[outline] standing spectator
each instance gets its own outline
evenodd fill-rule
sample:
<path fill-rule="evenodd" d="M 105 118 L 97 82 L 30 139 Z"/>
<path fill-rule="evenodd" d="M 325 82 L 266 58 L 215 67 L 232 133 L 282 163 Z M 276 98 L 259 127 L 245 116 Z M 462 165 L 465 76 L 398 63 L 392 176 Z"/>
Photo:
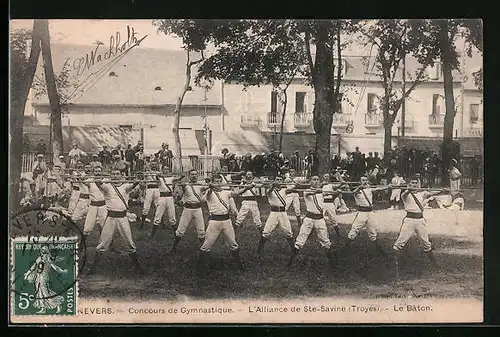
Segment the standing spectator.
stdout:
<path fill-rule="evenodd" d="M 331 167 L 331 171 L 334 172 L 335 169 L 340 166 L 341 160 L 339 155 L 337 153 L 332 159 L 330 167 Z"/>
<path fill-rule="evenodd" d="M 300 175 L 302 167 L 301 163 L 302 159 L 298 150 L 295 150 L 293 154 L 290 159 L 290 164 L 291 168 L 295 170 L 295 172 L 299 173 Z"/>
<path fill-rule="evenodd" d="M 319 161 L 313 149 L 311 149 L 305 159 L 308 174 L 306 175 L 309 177 L 319 174 L 317 173 L 318 171 Z"/>
<path fill-rule="evenodd" d="M 169 146 L 167 143 L 163 143 L 161 148 L 156 154 L 158 157 L 161 169 L 162 169 L 162 171 L 164 166 L 168 168 L 168 172 L 172 172 L 172 164 L 173 154 L 171 150 L 170 151 Z"/>
<path fill-rule="evenodd" d="M 131 144 L 128 144 L 125 153 L 125 159 L 129 164 L 129 174 L 132 174 L 133 168 L 134 170 L 135 155 L 133 150 Z"/>
<path fill-rule="evenodd" d="M 378 152 L 374 152 L 374 156 L 373 160 L 374 164 L 372 165 L 379 165 L 379 167 L 381 166 L 383 162 L 383 158 L 381 158 L 379 153 Z"/>
<path fill-rule="evenodd" d="M 252 163 L 252 157 L 251 153 L 248 153 L 244 155 L 241 161 L 241 171 L 249 172 L 248 171 L 255 173 L 253 170 Z"/>
<path fill-rule="evenodd" d="M 426 184 L 428 187 L 432 187 L 434 183 L 435 179 L 435 177 L 433 173 L 433 169 L 432 165 L 431 158 L 426 158 L 423 165 L 423 170 L 426 183 Z"/>
<path fill-rule="evenodd" d="M 41 138 L 40 137 L 39 142 L 36 147 L 36 151 L 38 154 L 42 154 L 45 157 L 47 150 L 47 146 L 43 138 Z"/>
<path fill-rule="evenodd" d="M 43 154 L 39 153 L 35 162 L 33 166 L 32 174 L 35 185 L 35 195 L 36 199 L 40 200 L 44 194 L 45 185 L 46 185 L 45 173 L 47 169 Z"/>
<path fill-rule="evenodd" d="M 239 172 L 240 170 L 239 166 L 236 160 L 235 155 L 234 153 L 229 153 L 227 159 L 228 157 L 228 172 Z"/>
<path fill-rule="evenodd" d="M 226 171 L 229 172 L 229 164 L 228 159 L 229 151 L 227 148 L 223 148 L 221 151 L 222 155 L 219 159 L 221 169 Z"/>
<path fill-rule="evenodd" d="M 60 169 L 63 175 L 66 173 L 66 168 L 67 166 L 65 156 L 62 154 L 58 157 L 59 159 L 60 165 L 59 163 Z"/>
<path fill-rule="evenodd" d="M 143 146 L 140 146 L 138 151 L 135 154 L 135 161 L 136 165 L 135 168 L 135 172 L 140 172 L 144 171 L 145 157 L 144 150 Z"/>
<path fill-rule="evenodd" d="M 258 154 L 253 158 L 252 163 L 252 170 L 250 171 L 255 172 L 256 177 L 260 177 L 264 175 L 264 170 L 265 162 L 264 153 L 260 154 Z"/>
<path fill-rule="evenodd" d="M 458 163 L 456 159 L 452 159 L 451 166 L 450 171 L 449 169 L 450 185 L 450 192 L 452 196 L 460 191 L 460 184 L 462 175 L 458 168 Z"/>
<path fill-rule="evenodd" d="M 106 170 L 108 169 L 111 163 L 112 157 L 111 153 L 108 149 L 106 145 L 104 145 L 103 148 L 103 150 L 99 152 L 99 158 L 103 166 L 103 169 Z"/>
<path fill-rule="evenodd" d="M 440 176 L 442 168 L 441 167 L 441 161 L 439 157 L 438 156 L 437 152 L 434 152 L 431 158 L 431 165 L 432 183 L 434 184 L 436 183 L 436 179 L 439 175 Z"/>
<path fill-rule="evenodd" d="M 368 155 L 368 156 L 365 161 L 366 161 L 366 169 L 368 170 L 372 170 L 375 165 L 373 154 L 373 152 L 369 152 Z"/>
<path fill-rule="evenodd" d="M 120 155 L 120 159 L 123 160 L 125 159 L 125 155 L 123 149 L 122 151 L 121 146 L 122 145 L 118 144 L 115 149 L 114 148 L 111 152 L 111 154 L 113 158 L 116 154 Z"/>
<path fill-rule="evenodd" d="M 129 163 L 123 159 L 122 160 L 120 156 L 118 153 L 114 153 L 116 154 L 113 156 L 114 163 L 113 161 L 112 170 L 119 170 L 121 174 L 126 176 L 128 174 L 129 170 Z"/>
<path fill-rule="evenodd" d="M 135 146 L 133 148 L 134 154 L 135 154 L 141 150 L 141 148 L 144 149 L 144 145 L 142 140 L 139 140 Z"/>
<path fill-rule="evenodd" d="M 73 145 L 72 151 L 71 149 L 68 155 L 70 160 L 70 167 L 72 168 L 76 166 L 77 162 L 83 160 L 81 159 L 87 155 L 87 154 L 79 148 L 77 143 L 75 142 L 73 142 L 72 147 Z"/>

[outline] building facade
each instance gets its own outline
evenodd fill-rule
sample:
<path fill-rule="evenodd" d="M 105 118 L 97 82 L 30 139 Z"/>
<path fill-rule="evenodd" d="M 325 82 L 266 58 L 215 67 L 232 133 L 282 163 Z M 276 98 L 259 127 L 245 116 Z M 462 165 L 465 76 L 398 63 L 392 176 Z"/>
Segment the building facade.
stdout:
<path fill-rule="evenodd" d="M 173 140 L 174 108 L 185 82 L 185 52 L 136 48 L 108 69 L 94 63 L 88 70 L 101 73 L 92 86 L 84 86 L 76 96 L 71 98 L 63 119 L 63 125 L 72 127 L 111 126 L 140 129 L 147 152 L 156 151 L 164 141 L 169 143 L 174 151 Z M 203 130 L 208 129 L 208 153 L 218 154 L 222 148 L 227 147 L 237 154 L 263 152 L 277 146 L 277 135 L 280 131 L 281 121 L 284 115 L 284 129 L 288 140 L 293 139 L 293 134 L 314 134 L 312 123 L 314 104 L 314 90 L 305 83 L 305 78 L 296 77 L 287 89 L 287 104 L 285 109 L 282 102 L 282 96 L 270 86 L 251 87 L 244 89 L 242 85 L 218 81 L 208 90 L 193 85 L 185 95 L 180 120 L 181 140 L 184 154 L 201 154 L 204 150 L 198 139 Z M 379 100 L 383 93 L 383 87 L 379 76 L 373 72 L 373 60 L 365 57 L 348 56 L 343 59 L 341 90 L 343 94 L 341 110 L 333 116 L 332 135 L 340 135 L 340 142 L 333 136 L 332 153 L 351 151 L 358 145 L 363 152 L 374 151 L 383 152 L 383 118 Z M 404 136 L 442 137 L 445 110 L 442 71 L 438 62 L 434 67 L 427 68 L 427 79 L 418 85 L 405 101 Z M 454 94 L 457 108 L 454 127 L 456 137 L 482 137 L 483 114 L 482 93 L 472 84 L 472 76 L 461 76 L 458 71 L 454 71 Z M 88 54 L 93 46 L 53 45 L 54 66 L 56 73 L 73 60 Z M 32 98 L 26 113 L 33 117 L 42 125 L 49 125 L 49 109 L 47 97 Z M 288 141 L 283 146 L 285 152 L 291 152 L 298 146 L 304 151 L 313 146 L 313 141 L 304 143 L 303 136 L 298 144 Z M 399 110 L 392 132 L 394 136 L 403 135 L 401 114 Z M 409 58 L 406 63 L 408 73 L 415 72 L 419 67 L 415 60 Z M 395 87 L 402 87 L 401 70 L 395 75 Z M 85 83 L 87 77 L 81 75 L 73 80 Z M 346 133 L 348 124 L 352 124 L 352 133 Z M 412 83 L 407 80 L 406 88 Z"/>

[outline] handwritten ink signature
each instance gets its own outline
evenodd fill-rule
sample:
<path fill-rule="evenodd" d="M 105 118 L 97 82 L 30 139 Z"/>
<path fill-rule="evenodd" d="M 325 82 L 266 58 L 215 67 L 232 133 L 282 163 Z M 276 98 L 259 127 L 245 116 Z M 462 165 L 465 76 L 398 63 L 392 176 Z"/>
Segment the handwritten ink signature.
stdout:
<path fill-rule="evenodd" d="M 127 26 L 127 38 L 122 44 L 120 31 L 110 37 L 107 49 L 99 48 L 105 44 L 99 41 L 94 50 L 84 56 L 74 60 L 72 66 L 78 76 L 83 75 L 86 71 L 91 69 L 95 65 L 105 60 L 108 60 L 116 57 L 122 54 L 132 48 L 139 45 L 148 35 L 143 36 L 142 38 L 138 38 L 136 32 L 133 27 Z"/>

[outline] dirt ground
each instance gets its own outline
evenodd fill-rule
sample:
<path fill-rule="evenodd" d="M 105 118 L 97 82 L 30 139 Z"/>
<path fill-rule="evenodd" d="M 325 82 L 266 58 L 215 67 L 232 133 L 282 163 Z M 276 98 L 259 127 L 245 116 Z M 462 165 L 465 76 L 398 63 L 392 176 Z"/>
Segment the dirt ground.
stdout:
<path fill-rule="evenodd" d="M 467 298 L 483 299 L 483 230 L 482 193 L 469 203 L 469 209 L 458 213 L 447 210 L 426 210 L 424 214 L 440 270 L 432 271 L 421 251 L 416 237 L 411 240 L 402 254 L 401 267 L 401 282 L 395 285 L 391 264 L 378 255 L 364 232 L 360 233 L 350 251 L 335 271 L 328 270 L 326 258 L 313 232 L 290 271 L 285 267 L 289 254 L 289 248 L 282 232 L 278 228 L 265 246 L 263 256 L 259 259 L 257 252 L 259 233 L 248 219 L 236 234 L 246 271 L 242 272 L 237 270 L 220 238 L 211 253 L 211 273 L 203 279 L 196 273 L 195 266 L 200 244 L 196 238 L 195 230 L 191 225 L 179 246 L 177 254 L 171 256 L 168 251 L 172 244 L 174 234 L 171 229 L 160 229 L 152 241 L 147 240 L 152 222 L 145 230 L 139 230 L 139 222 L 131 225 L 140 261 L 148 273 L 144 276 L 136 276 L 127 256 L 109 252 L 100 263 L 97 275 L 81 275 L 79 281 L 80 297 L 85 298 L 105 298 L 170 300 L 224 298 L 240 299 L 249 298 L 275 299 L 306 296 L 376 298 L 408 296 L 418 297 Z M 376 216 L 380 243 L 389 252 L 398 234 L 404 211 L 378 210 Z M 99 234 L 96 227 L 88 242 L 86 270 L 93 258 Z M 342 234 L 346 237 L 355 213 L 339 215 Z M 337 250 L 344 246 L 344 241 L 330 228 L 332 247 Z M 268 204 L 261 202 L 261 216 L 263 223 L 268 215 Z M 117 235 L 112 246 L 118 251 L 122 241 Z M 294 217 L 290 217 L 295 236 L 298 232 L 298 227 Z M 134 211 L 140 215 L 140 209 L 135 206 Z"/>

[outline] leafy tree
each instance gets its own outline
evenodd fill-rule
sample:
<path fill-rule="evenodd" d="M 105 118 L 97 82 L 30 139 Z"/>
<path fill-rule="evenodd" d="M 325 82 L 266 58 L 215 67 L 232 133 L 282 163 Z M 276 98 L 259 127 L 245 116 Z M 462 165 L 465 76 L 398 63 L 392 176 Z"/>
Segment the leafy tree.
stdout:
<path fill-rule="evenodd" d="M 330 161 L 330 148 L 331 128 L 340 90 L 341 69 L 337 66 L 337 76 L 335 76 L 336 63 L 333 55 L 337 55 L 338 64 L 341 64 L 341 51 L 343 47 L 340 37 L 342 31 L 347 31 L 351 25 L 350 21 L 332 20 L 316 20 L 312 21 L 298 20 L 156 20 L 162 31 L 182 38 L 185 48 L 196 51 L 205 50 L 208 44 L 213 45 L 215 51 L 201 63 L 196 79 L 208 78 L 240 83 L 246 86 L 270 84 L 276 87 L 286 85 L 296 72 L 306 75 L 315 93 L 315 101 L 313 113 L 313 124 L 316 135 L 316 150 L 319 160 L 319 172 L 326 172 Z"/>
<path fill-rule="evenodd" d="M 370 44 L 376 47 L 377 52 L 375 60 L 376 74 L 381 77 L 384 92 L 380 99 L 383 116 L 384 134 L 384 152 L 386 153 L 391 150 L 392 134 L 392 128 L 403 103 L 417 86 L 428 78 L 426 74 L 427 67 L 433 64 L 438 55 L 437 50 L 430 42 L 430 36 L 426 33 L 427 23 L 422 20 L 405 20 L 385 19 L 383 20 L 364 20 L 358 23 L 357 27 L 361 35 L 363 44 Z M 402 64 L 407 56 L 415 57 L 421 66 L 412 73 L 407 72 L 410 82 L 408 87 L 403 88 L 397 75 L 402 75 Z"/>
<path fill-rule="evenodd" d="M 19 200 L 18 189 L 18 184 L 20 179 L 22 166 L 22 138 L 25 106 L 33 79 L 35 75 L 37 65 L 41 49 L 40 45 L 41 33 L 41 26 L 39 21 L 35 20 L 34 25 L 32 30 L 25 29 L 15 30 L 11 30 L 10 37 L 10 121 L 10 142 L 9 146 L 10 160 L 10 182 L 11 210 L 16 208 Z M 31 47 L 28 54 L 26 41 L 30 41 Z"/>
<path fill-rule="evenodd" d="M 201 26 L 197 26 L 192 22 L 195 20 L 181 20 L 153 20 L 153 24 L 158 27 L 158 30 L 168 35 L 174 35 L 182 38 L 184 43 L 183 47 L 186 53 L 185 83 L 176 103 L 174 110 L 174 124 L 172 131 L 175 142 L 176 153 L 178 160 L 180 170 L 183 171 L 182 156 L 182 150 L 179 132 L 180 120 L 183 100 L 187 92 L 191 88 L 192 74 L 192 68 L 203 61 L 205 60 L 204 52 L 207 41 L 205 27 Z M 200 58 L 194 61 L 191 60 L 191 54 L 199 51 Z"/>

